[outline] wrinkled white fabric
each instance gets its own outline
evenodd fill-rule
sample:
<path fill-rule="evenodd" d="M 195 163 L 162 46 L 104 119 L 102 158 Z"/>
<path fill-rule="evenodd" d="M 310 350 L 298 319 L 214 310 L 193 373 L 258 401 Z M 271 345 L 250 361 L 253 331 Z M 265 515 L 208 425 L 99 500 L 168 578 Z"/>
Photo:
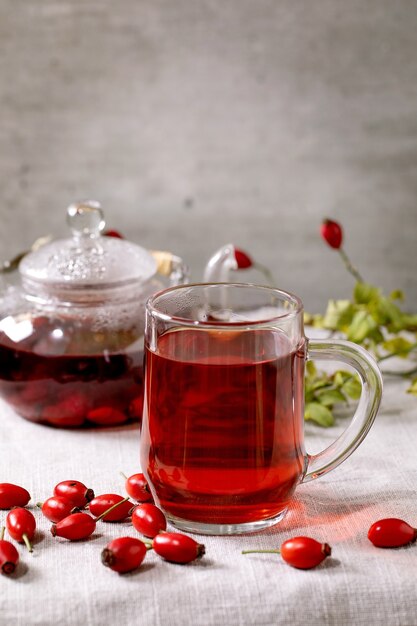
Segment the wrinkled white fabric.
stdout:
<path fill-rule="evenodd" d="M 100 564 L 100 551 L 112 537 L 137 534 L 129 524 L 98 524 L 96 533 L 87 541 L 72 543 L 51 536 L 49 523 L 33 505 L 47 498 L 58 481 L 77 478 L 94 489 L 96 494 L 110 492 L 124 493 L 121 471 L 127 474 L 139 471 L 138 448 L 139 433 L 137 428 L 78 431 L 62 431 L 32 424 L 15 415 L 4 403 L 0 404 L 0 482 L 14 482 L 27 488 L 32 495 L 31 507 L 37 518 L 39 531 L 33 554 L 29 554 L 20 546 L 21 564 L 13 577 L 0 576 L 0 624 L 56 626 L 83 624 L 87 626 L 110 624 L 157 626 L 181 626 L 300 625 L 411 626 L 417 624 L 417 545 L 395 550 L 376 549 L 367 538 L 367 530 L 374 521 L 387 516 L 401 517 L 417 525 L 417 399 L 405 393 L 407 382 L 392 379 L 386 381 L 382 407 L 370 434 L 357 451 L 339 468 L 320 479 L 299 487 L 294 505 L 284 521 L 272 529 L 257 534 L 237 537 L 199 537 L 206 546 L 206 557 L 188 566 L 169 564 L 150 551 L 139 571 L 120 576 Z M 296 570 L 285 564 L 277 554 L 242 555 L 240 550 L 278 548 L 283 541 L 293 535 L 308 535 L 330 543 L 334 553 L 319 568 L 309 571 Z M 307 424 L 306 444 L 308 451 L 315 451 L 327 445 L 347 423 L 342 417 L 335 428 L 325 430 Z M 0 511 L 0 521 L 4 524 L 6 512 Z"/>

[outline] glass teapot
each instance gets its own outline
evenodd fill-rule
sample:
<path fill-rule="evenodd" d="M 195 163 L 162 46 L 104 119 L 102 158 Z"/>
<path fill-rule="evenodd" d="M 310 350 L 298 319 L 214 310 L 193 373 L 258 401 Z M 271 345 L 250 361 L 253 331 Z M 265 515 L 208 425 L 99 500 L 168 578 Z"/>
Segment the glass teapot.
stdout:
<path fill-rule="evenodd" d="M 115 426 L 140 419 L 142 411 L 142 380 L 145 303 L 149 295 L 165 287 L 187 282 L 188 270 L 182 259 L 169 253 L 150 252 L 135 244 L 119 238 L 101 236 L 106 222 L 98 202 L 88 201 L 71 205 L 67 211 L 67 221 L 72 231 L 72 238 L 52 241 L 24 256 L 19 263 L 20 285 L 8 287 L 0 305 L 0 395 L 22 416 L 31 421 L 61 428 L 101 426 Z"/>

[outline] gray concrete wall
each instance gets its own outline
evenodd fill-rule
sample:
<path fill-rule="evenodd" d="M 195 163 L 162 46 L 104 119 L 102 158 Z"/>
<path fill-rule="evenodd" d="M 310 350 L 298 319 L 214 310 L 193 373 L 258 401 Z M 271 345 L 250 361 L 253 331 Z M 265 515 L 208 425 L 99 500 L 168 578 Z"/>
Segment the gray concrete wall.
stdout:
<path fill-rule="evenodd" d="M 317 232 L 323 215 L 339 219 L 345 226 L 346 248 L 366 278 L 389 290 L 400 286 L 406 290 L 409 308 L 417 309 L 416 255 L 417 190 L 417 3 L 410 0 L 235 0 L 0 0 L 0 245 L 1 257 L 7 257 L 46 232 L 65 234 L 65 206 L 75 198 L 93 197 L 103 201 L 109 225 L 124 231 L 133 240 L 151 248 L 169 248 L 185 257 L 193 269 L 193 278 L 200 279 L 205 261 L 222 243 L 235 242 L 273 270 L 277 284 L 300 294 L 310 310 L 321 310 L 328 298 L 349 295 L 352 283 L 335 254 L 322 243 Z"/>

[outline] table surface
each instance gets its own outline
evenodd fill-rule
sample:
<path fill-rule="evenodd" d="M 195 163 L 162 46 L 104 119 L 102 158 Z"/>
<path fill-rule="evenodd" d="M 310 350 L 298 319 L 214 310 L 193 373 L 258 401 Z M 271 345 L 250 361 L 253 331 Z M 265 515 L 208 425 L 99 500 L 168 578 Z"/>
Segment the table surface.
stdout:
<path fill-rule="evenodd" d="M 89 541 L 72 543 L 51 536 L 50 524 L 35 507 L 36 502 L 46 499 L 59 480 L 78 479 L 92 487 L 97 494 L 109 492 L 124 493 L 121 471 L 129 474 L 139 471 L 139 432 L 137 427 L 75 431 L 57 430 L 27 422 L 2 403 L 0 426 L 1 482 L 13 482 L 26 487 L 32 495 L 30 506 L 37 518 L 39 530 L 32 555 L 20 548 L 21 562 L 13 576 L 0 576 L 0 623 L 55 625 L 142 624 L 146 626 L 227 625 L 311 624 L 411 626 L 416 623 L 417 544 L 394 550 L 377 549 L 367 540 L 367 530 L 374 521 L 384 517 L 400 517 L 415 525 L 417 518 L 416 486 L 417 482 L 417 399 L 406 393 L 407 382 L 397 378 L 386 379 L 382 405 L 374 426 L 361 446 L 343 465 L 320 479 L 298 487 L 295 501 L 285 519 L 275 527 L 253 535 L 225 537 L 198 537 L 206 546 L 206 557 L 186 566 L 166 563 L 151 551 L 138 571 L 121 576 L 100 565 L 100 552 L 112 537 L 136 534 L 128 522 L 117 524 L 101 523 Z M 333 555 L 315 570 L 303 571 L 290 568 L 277 554 L 242 555 L 240 550 L 277 548 L 286 539 L 295 535 L 308 535 L 332 545 Z M 311 453 L 326 446 L 346 424 L 348 418 L 340 418 L 334 428 L 326 429 L 306 425 L 306 447 Z M 7 512 L 1 511 L 2 524 Z"/>

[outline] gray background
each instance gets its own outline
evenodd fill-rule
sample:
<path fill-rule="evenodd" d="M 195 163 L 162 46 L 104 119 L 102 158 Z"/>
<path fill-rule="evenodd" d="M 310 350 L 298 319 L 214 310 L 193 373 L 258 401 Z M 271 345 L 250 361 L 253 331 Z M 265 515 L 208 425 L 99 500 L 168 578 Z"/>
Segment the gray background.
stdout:
<path fill-rule="evenodd" d="M 349 296 L 353 284 L 335 253 L 324 245 L 318 233 L 322 217 L 329 216 L 343 221 L 347 251 L 366 278 L 389 290 L 400 287 L 406 290 L 408 308 L 417 308 L 415 232 L 417 224 L 417 3 L 410 0 L 148 0 L 0 0 L 0 174 L 0 256 L 6 258 L 44 233 L 66 234 L 65 207 L 72 200 L 91 196 L 103 202 L 109 226 L 116 227 L 137 242 L 151 248 L 170 249 L 186 258 L 198 280 L 210 254 L 224 243 L 234 242 L 273 270 L 277 284 L 302 296 L 309 310 L 321 311 L 329 297 Z"/>

